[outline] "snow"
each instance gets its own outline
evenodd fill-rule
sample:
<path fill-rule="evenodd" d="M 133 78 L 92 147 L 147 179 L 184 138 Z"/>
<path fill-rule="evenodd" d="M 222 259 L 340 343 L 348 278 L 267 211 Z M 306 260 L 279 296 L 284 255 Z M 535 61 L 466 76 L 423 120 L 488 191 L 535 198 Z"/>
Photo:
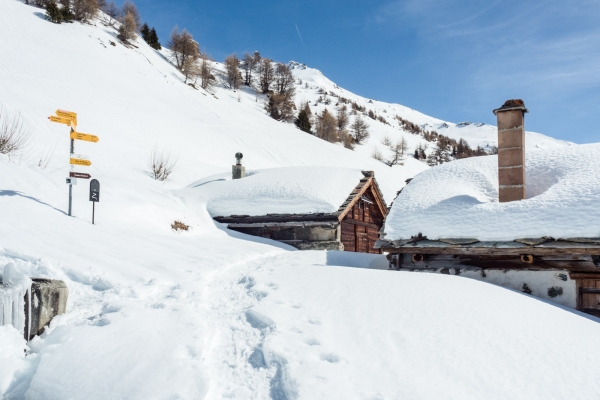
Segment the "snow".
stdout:
<path fill-rule="evenodd" d="M 16 270 L 14 264 L 9 262 L 4 266 L 2 276 L 2 282 L 0 285 L 0 326 L 5 325 L 11 325 L 19 331 L 23 332 L 25 328 L 25 314 L 24 310 L 25 304 L 25 296 L 29 294 L 31 283 L 31 279 L 25 275 Z"/>
<path fill-rule="evenodd" d="M 75 23 L 56 25 L 43 20 L 42 11 L 13 0 L 0 0 L 0 103 L 36 127 L 31 147 L 19 158 L 0 157 L 0 265 L 14 264 L 15 271 L 28 276 L 63 280 L 70 290 L 66 313 L 53 319 L 43 333 L 25 344 L 20 331 L 8 325 L 0 326 L 0 396 L 11 399 L 117 398 L 136 399 L 202 398 L 206 399 L 451 398 L 557 398 L 594 397 L 599 391 L 597 338 L 600 333 L 598 320 L 506 289 L 458 277 L 389 272 L 385 256 L 331 252 L 301 252 L 277 242 L 230 231 L 214 222 L 201 199 L 183 200 L 180 189 L 215 175 L 229 176 L 236 151 L 242 151 L 248 172 L 290 167 L 319 167 L 373 170 L 388 202 L 410 177 L 429 168 L 415 159 L 391 168 L 368 157 L 360 148 L 353 152 L 301 132 L 290 125 L 268 119 L 253 92 L 216 89 L 216 97 L 182 84 L 180 76 L 161 55 L 138 40 L 138 49 L 119 45 L 112 28 Z M 102 182 L 101 202 L 96 205 L 96 225 L 92 225 L 85 179 L 73 188 L 74 217 L 66 216 L 68 128 L 47 122 L 47 116 L 59 108 L 78 112 L 80 131 L 100 136 L 99 143 L 76 143 L 76 150 L 89 156 L 94 165 L 84 170 Z M 176 170 L 166 183 L 149 178 L 146 163 L 151 150 L 157 146 L 179 156 Z M 38 168 L 39 154 L 56 146 L 54 155 L 47 169 Z M 169 225 L 177 218 L 192 227 L 188 232 L 173 232 Z"/>
<path fill-rule="evenodd" d="M 249 215 L 254 216 L 274 214 L 333 213 L 339 208 L 364 176 L 360 170 L 343 168 L 303 167 L 286 167 L 280 168 L 249 171 L 246 178 L 233 180 L 220 176 L 213 176 L 194 183 L 182 191 L 181 196 L 190 204 L 205 204 L 211 216 Z"/>
<path fill-rule="evenodd" d="M 497 156 L 480 157 L 461 160 L 441 165 L 417 175 L 395 200 L 386 221 L 384 231 L 386 240 L 409 238 L 420 233 L 430 239 L 447 238 L 475 238 L 483 241 L 510 240 L 521 238 L 535 238 L 547 236 L 555 238 L 600 237 L 600 227 L 590 221 L 600 220 L 600 177 L 597 172 L 600 168 L 600 143 L 545 150 L 526 151 L 526 166 L 527 200 L 504 203 L 498 203 L 498 187 Z"/>
<path fill-rule="evenodd" d="M 319 70 L 292 61 L 290 64 L 294 77 L 302 80 L 302 85 L 296 86 L 296 97 L 299 102 L 309 102 L 313 113 L 320 113 L 325 109 L 335 113 L 337 99 L 329 94 L 330 92 L 354 102 L 379 116 L 383 116 L 389 125 L 383 123 L 364 116 L 364 120 L 369 124 L 371 136 L 364 144 L 357 146 L 355 151 L 369 157 L 374 149 L 378 149 L 386 158 L 391 155 L 390 150 L 381 143 L 386 135 L 393 142 L 399 141 L 403 136 L 407 143 L 411 154 L 418 145 L 428 146 L 428 153 L 435 148 L 435 144 L 402 129 L 399 123 L 394 117 L 397 115 L 404 119 L 413 123 L 428 131 L 434 131 L 458 141 L 461 137 L 466 140 L 472 148 L 480 146 L 489 150 L 491 146 L 497 146 L 497 127 L 481 123 L 462 122 L 457 124 L 429 116 L 411 108 L 397 104 L 392 104 L 362 97 L 341 88 L 322 74 Z M 526 146 L 530 149 L 550 149 L 568 146 L 572 143 L 549 137 L 543 134 L 526 131 Z M 326 92 L 331 102 L 328 106 L 322 102 L 317 104 L 318 97 L 325 96 L 319 92 L 319 88 Z M 350 124 L 354 121 L 355 116 L 350 116 Z M 350 111 L 352 105 L 347 105 Z"/>

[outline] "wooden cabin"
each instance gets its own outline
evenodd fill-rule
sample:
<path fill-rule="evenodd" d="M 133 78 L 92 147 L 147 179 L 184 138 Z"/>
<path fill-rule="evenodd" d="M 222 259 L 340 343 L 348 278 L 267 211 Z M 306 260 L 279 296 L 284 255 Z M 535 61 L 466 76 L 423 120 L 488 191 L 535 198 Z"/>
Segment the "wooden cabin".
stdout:
<path fill-rule="evenodd" d="M 600 317 L 600 241 L 598 225 L 600 210 L 596 205 L 600 200 L 598 169 L 600 165 L 600 145 L 583 145 L 531 152 L 526 159 L 524 120 L 527 110 L 522 100 L 507 100 L 501 108 L 493 110 L 498 119 L 498 155 L 450 162 L 419 174 L 402 190 L 394 201 L 375 247 L 387 253 L 391 269 L 458 275 L 501 286 Z"/>
<path fill-rule="evenodd" d="M 237 215 L 213 217 L 217 222 L 226 223 L 228 228 L 246 234 L 268 238 L 288 244 L 302 250 L 342 250 L 346 251 L 378 254 L 382 251 L 374 247 L 388 210 L 372 171 L 362 171 L 363 176 L 335 213 L 274 214 L 268 214 L 260 216 Z"/>

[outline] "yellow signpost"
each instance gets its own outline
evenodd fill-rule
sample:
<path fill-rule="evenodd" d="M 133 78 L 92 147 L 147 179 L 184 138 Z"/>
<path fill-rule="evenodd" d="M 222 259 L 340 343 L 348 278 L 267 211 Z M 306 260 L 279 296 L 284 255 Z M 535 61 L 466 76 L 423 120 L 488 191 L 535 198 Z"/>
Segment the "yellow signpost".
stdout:
<path fill-rule="evenodd" d="M 79 140 L 93 142 L 98 142 L 99 140 L 98 136 L 77 132 L 75 131 L 71 131 L 70 138 L 75 140 Z"/>
<path fill-rule="evenodd" d="M 77 178 L 89 179 L 91 175 L 72 171 L 74 165 L 83 166 L 90 166 L 92 165 L 91 161 L 74 157 L 74 140 L 81 140 L 95 143 L 99 141 L 98 137 L 94 135 L 76 132 L 75 129 L 77 125 L 77 113 L 65 110 L 57 109 L 55 112 L 56 116 L 49 116 L 48 119 L 52 122 L 64 124 L 71 127 L 70 134 L 70 158 L 71 170 L 66 181 L 69 186 L 69 196 L 68 215 L 72 216 L 72 186 L 77 184 Z"/>
<path fill-rule="evenodd" d="M 52 122 L 54 122 L 64 124 L 70 126 L 75 126 L 78 124 L 77 123 L 76 119 L 65 117 L 51 116 L 47 118 Z"/>
<path fill-rule="evenodd" d="M 92 164 L 91 161 L 82 159 L 74 158 L 70 158 L 70 164 L 82 166 L 89 166 Z"/>
<path fill-rule="evenodd" d="M 64 117 L 69 118 L 76 120 L 77 118 L 77 113 L 60 109 L 55 111 L 55 114 L 60 117 Z"/>

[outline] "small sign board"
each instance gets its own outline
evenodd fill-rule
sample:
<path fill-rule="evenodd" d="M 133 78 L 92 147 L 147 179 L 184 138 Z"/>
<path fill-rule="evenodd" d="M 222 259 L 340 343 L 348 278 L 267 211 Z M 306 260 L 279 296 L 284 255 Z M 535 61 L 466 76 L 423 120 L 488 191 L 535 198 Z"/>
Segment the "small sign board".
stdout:
<path fill-rule="evenodd" d="M 70 118 L 76 120 L 77 118 L 77 113 L 65 110 L 61 110 L 59 109 L 55 111 L 55 112 L 57 116 L 62 117 Z"/>
<path fill-rule="evenodd" d="M 75 140 L 79 140 L 93 142 L 98 142 L 99 140 L 98 136 L 72 131 L 70 135 L 70 138 Z"/>
<path fill-rule="evenodd" d="M 70 164 L 78 165 L 83 166 L 89 166 L 92 164 L 91 161 L 87 160 L 74 158 L 70 158 Z"/>
<path fill-rule="evenodd" d="M 71 118 L 54 116 L 51 116 L 47 118 L 52 122 L 54 122 L 64 124 L 70 126 L 75 126 L 77 125 L 77 121 Z"/>
<path fill-rule="evenodd" d="M 70 172 L 69 175 L 71 178 L 75 178 L 90 179 L 91 177 L 91 175 L 90 174 L 75 172 Z"/>
<path fill-rule="evenodd" d="M 98 180 L 94 179 L 93 178 L 90 182 L 90 186 L 89 201 L 95 202 L 99 202 L 100 194 L 100 184 Z"/>
<path fill-rule="evenodd" d="M 66 178 L 66 183 L 69 185 L 77 185 L 77 179 L 75 178 Z"/>

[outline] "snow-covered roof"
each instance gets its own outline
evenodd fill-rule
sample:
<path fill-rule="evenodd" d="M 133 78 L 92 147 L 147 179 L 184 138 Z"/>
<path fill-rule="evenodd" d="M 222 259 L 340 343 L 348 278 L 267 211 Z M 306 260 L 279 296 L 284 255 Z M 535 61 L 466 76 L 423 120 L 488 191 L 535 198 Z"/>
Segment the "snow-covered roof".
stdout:
<path fill-rule="evenodd" d="M 228 216 L 237 215 L 260 216 L 270 214 L 290 214 L 335 213 L 364 176 L 359 169 L 328 167 L 284 167 L 249 171 L 244 179 L 231 180 L 231 174 L 217 175 L 195 182 L 181 192 L 187 202 L 205 203 L 211 216 Z"/>
<path fill-rule="evenodd" d="M 473 238 L 483 241 L 500 241 L 548 236 L 553 238 L 600 237 L 600 148 L 600 144 L 574 145 L 558 149 L 534 150 L 526 152 L 526 168 L 527 200 L 504 203 L 498 203 L 498 183 L 497 156 L 478 157 L 450 162 L 423 172 L 415 177 L 396 199 L 386 220 L 384 229 L 386 241 L 407 239 L 420 233 L 430 239 L 451 238 Z"/>

